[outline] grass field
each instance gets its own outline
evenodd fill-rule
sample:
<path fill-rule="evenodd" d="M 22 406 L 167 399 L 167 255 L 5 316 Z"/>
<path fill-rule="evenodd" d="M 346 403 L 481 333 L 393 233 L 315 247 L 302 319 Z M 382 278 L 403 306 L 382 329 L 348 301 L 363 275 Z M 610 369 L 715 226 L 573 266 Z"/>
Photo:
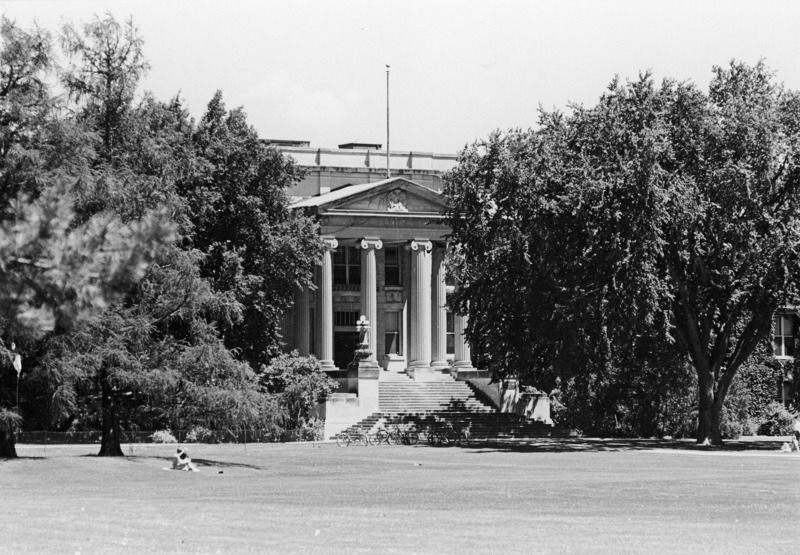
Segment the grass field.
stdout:
<path fill-rule="evenodd" d="M 166 471 L 174 445 L 124 445 L 128 458 L 96 458 L 97 445 L 49 446 L 19 445 L 17 460 L 0 460 L 0 553 L 198 552 L 203 553 L 470 553 L 657 552 L 782 553 L 798 551 L 800 512 L 800 455 L 779 452 L 780 442 L 733 442 L 721 450 L 705 450 L 681 442 L 569 440 L 490 444 L 477 448 L 387 447 L 338 447 L 334 444 L 189 445 L 187 449 L 202 471 L 195 473 Z"/>

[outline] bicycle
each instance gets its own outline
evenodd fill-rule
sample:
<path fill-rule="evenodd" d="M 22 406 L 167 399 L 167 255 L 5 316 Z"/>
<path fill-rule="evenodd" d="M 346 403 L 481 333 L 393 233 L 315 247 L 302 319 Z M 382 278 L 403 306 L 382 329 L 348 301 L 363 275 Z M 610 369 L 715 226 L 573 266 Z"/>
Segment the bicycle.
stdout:
<path fill-rule="evenodd" d="M 366 447 L 370 444 L 368 435 L 362 431 L 356 431 L 354 432 L 350 432 L 351 442 L 358 443 Z"/>
<path fill-rule="evenodd" d="M 342 432 L 336 435 L 336 439 L 337 445 L 341 447 L 346 447 L 353 443 L 359 443 L 364 446 L 369 445 L 369 440 L 367 435 L 359 431 L 352 432 Z"/>
<path fill-rule="evenodd" d="M 448 431 L 441 428 L 434 428 L 429 426 L 426 433 L 426 438 L 429 445 L 434 446 L 447 446 L 455 440 L 454 436 L 451 431 Z"/>
<path fill-rule="evenodd" d="M 388 442 L 397 443 L 395 444 L 416 445 L 419 441 L 419 434 L 414 429 L 402 428 L 396 424 L 391 432 L 390 431 Z"/>
<path fill-rule="evenodd" d="M 378 447 L 381 443 L 385 443 L 389 445 L 393 444 L 390 442 L 391 432 L 383 428 L 380 428 L 368 436 L 369 443 L 372 445 L 378 445 Z"/>

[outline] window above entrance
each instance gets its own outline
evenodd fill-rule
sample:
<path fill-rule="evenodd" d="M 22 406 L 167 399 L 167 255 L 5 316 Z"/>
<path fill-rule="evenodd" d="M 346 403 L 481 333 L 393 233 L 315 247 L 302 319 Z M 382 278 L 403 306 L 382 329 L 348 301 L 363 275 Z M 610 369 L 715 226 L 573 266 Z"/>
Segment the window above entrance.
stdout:
<path fill-rule="evenodd" d="M 333 253 L 333 285 L 360 285 L 361 272 L 360 253 L 356 247 L 350 246 L 343 246 L 335 249 Z"/>
<path fill-rule="evenodd" d="M 402 280 L 400 248 L 396 246 L 392 247 L 387 246 L 384 250 L 385 262 L 384 261 L 385 279 L 385 285 L 389 287 L 397 286 L 396 287 L 402 286 Z"/>

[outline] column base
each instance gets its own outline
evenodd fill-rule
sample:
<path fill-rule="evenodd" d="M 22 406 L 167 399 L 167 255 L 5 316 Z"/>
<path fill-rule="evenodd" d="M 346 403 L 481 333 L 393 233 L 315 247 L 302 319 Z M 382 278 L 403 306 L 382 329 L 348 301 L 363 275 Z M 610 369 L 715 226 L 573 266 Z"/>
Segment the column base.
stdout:
<path fill-rule="evenodd" d="M 324 371 L 335 371 L 339 369 L 335 366 L 335 365 L 333 360 L 321 360 L 320 363 L 320 368 Z"/>

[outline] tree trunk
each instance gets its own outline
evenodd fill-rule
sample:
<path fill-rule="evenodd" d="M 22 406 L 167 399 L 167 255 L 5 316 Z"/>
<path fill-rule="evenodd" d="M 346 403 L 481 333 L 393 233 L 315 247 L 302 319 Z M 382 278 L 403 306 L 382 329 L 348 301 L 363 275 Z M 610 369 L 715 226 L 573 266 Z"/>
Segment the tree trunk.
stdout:
<path fill-rule="evenodd" d="M 697 443 L 701 445 L 722 445 L 721 429 L 720 425 L 721 421 L 721 412 L 723 399 L 719 399 L 715 390 L 713 377 L 699 373 L 699 382 L 698 387 L 699 401 Z"/>
<path fill-rule="evenodd" d="M 15 448 L 15 438 L 13 428 L 11 425 L 7 426 L 4 423 L 0 422 L 0 458 L 17 458 L 17 454 Z"/>
<path fill-rule="evenodd" d="M 97 456 L 124 456 L 120 443 L 120 430 L 113 396 L 113 392 L 106 379 L 102 379 L 102 425 L 101 448 Z"/>
<path fill-rule="evenodd" d="M 711 445 L 713 422 L 714 398 L 713 379 L 705 372 L 698 371 L 698 385 L 699 403 L 698 418 L 697 443 L 703 445 Z"/>

